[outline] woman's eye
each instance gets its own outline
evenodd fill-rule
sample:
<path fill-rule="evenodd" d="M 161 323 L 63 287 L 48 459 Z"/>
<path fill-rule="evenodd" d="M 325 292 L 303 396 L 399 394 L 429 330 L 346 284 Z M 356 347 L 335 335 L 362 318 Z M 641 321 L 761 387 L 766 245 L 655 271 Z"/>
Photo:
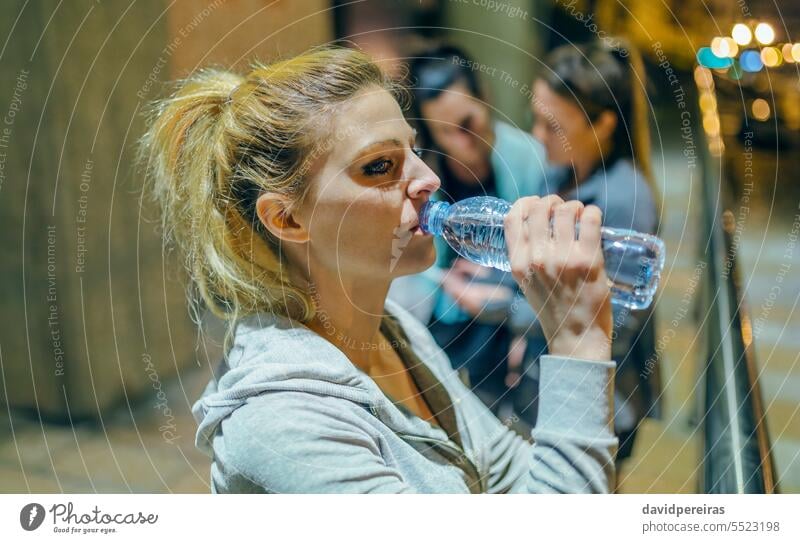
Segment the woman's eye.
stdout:
<path fill-rule="evenodd" d="M 388 159 L 381 159 L 370 163 L 362 168 L 366 175 L 380 175 L 388 173 L 391 169 L 393 165 L 392 161 Z"/>

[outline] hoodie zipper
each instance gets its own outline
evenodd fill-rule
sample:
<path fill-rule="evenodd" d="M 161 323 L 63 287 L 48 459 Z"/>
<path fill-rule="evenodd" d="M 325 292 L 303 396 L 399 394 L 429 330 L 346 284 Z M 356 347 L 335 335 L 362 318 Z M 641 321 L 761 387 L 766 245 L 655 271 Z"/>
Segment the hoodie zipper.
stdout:
<path fill-rule="evenodd" d="M 479 493 L 486 493 L 485 482 L 479 471 L 475 465 L 470 459 L 463 449 L 453 442 L 399 432 L 394 432 L 401 438 L 416 442 L 437 445 L 444 450 L 449 452 L 449 458 L 453 464 L 459 465 L 463 464 L 467 466 L 469 474 L 467 475 L 478 481 Z M 377 411 L 371 404 L 369 408 L 374 417 L 379 418 Z M 464 462 L 459 462 L 459 458 L 463 458 Z M 453 454 L 456 455 L 454 459 Z"/>

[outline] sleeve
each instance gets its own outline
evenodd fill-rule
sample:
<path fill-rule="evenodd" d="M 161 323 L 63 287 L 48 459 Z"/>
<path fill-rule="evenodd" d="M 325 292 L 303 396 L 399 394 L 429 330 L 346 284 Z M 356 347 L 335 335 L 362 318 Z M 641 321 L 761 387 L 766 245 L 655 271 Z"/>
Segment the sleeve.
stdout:
<path fill-rule="evenodd" d="M 224 440 L 224 446 L 218 448 L 225 453 L 214 460 L 224 463 L 223 471 L 236 474 L 266 492 L 277 493 L 416 493 L 416 489 L 405 481 L 399 472 L 385 461 L 380 452 L 378 437 L 372 435 L 367 424 L 345 399 L 312 396 L 308 393 L 287 391 L 270 393 L 251 398 L 222 422 L 222 432 L 216 438 Z"/>
<path fill-rule="evenodd" d="M 477 452 L 488 466 L 488 492 L 493 493 L 608 493 L 614 488 L 616 475 L 614 460 L 619 442 L 613 432 L 613 396 L 614 362 L 596 362 L 544 355 L 541 362 L 540 403 L 537 423 L 532 432 L 533 444 L 529 443 L 499 420 L 470 392 L 482 417 L 481 424 L 488 428 Z"/>
<path fill-rule="evenodd" d="M 532 432 L 534 443 L 527 485 L 529 492 L 591 493 L 609 493 L 615 486 L 615 457 L 619 442 L 613 432 L 614 390 L 614 361 L 598 362 L 546 355 L 542 357 L 540 383 L 540 402 L 537 423 Z"/>

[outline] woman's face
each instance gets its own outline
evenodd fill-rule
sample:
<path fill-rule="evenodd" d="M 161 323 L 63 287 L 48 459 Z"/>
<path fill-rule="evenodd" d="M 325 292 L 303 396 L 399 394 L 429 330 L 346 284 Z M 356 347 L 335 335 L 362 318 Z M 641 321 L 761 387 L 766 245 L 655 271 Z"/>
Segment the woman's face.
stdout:
<path fill-rule="evenodd" d="M 469 168 L 481 169 L 488 163 L 491 150 L 493 134 L 489 109 L 487 105 L 473 96 L 466 85 L 459 82 L 450 87 L 436 97 L 423 103 L 420 109 L 434 143 L 442 152 L 457 162 Z"/>
<path fill-rule="evenodd" d="M 533 136 L 542 143 L 546 151 L 548 161 L 554 164 L 567 166 L 572 164 L 574 156 L 584 159 L 600 159 L 603 150 L 607 148 L 611 137 L 605 117 L 598 123 L 592 124 L 583 110 L 574 102 L 555 93 L 547 83 L 541 80 L 535 80 L 533 87 L 533 95 L 531 106 L 534 115 Z"/>
<path fill-rule="evenodd" d="M 394 277 L 423 271 L 434 263 L 435 253 L 432 237 L 418 229 L 418 217 L 421 207 L 440 186 L 439 179 L 415 152 L 415 133 L 406 121 L 398 104 L 390 93 L 376 86 L 364 90 L 337 109 L 330 124 L 326 150 L 313 167 L 309 190 L 295 214 L 307 231 L 308 237 L 306 257 L 308 266 L 322 266 L 325 272 L 337 273 L 341 278 L 373 280 Z"/>

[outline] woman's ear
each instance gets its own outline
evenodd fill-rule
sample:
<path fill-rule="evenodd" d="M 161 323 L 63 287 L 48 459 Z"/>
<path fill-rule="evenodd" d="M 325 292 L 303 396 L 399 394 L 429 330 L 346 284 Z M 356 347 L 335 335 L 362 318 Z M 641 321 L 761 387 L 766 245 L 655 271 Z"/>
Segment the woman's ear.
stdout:
<path fill-rule="evenodd" d="M 256 204 L 256 210 L 259 220 L 274 236 L 283 241 L 297 243 L 306 243 L 309 239 L 309 233 L 302 225 L 297 222 L 292 214 L 288 209 L 287 201 L 283 196 L 273 193 L 264 193 L 258 197 Z"/>
<path fill-rule="evenodd" d="M 600 141 L 610 141 L 612 138 L 617 128 L 618 118 L 617 114 L 613 111 L 609 110 L 605 110 L 600 113 L 597 119 L 593 124 L 594 129 L 597 134 Z"/>

